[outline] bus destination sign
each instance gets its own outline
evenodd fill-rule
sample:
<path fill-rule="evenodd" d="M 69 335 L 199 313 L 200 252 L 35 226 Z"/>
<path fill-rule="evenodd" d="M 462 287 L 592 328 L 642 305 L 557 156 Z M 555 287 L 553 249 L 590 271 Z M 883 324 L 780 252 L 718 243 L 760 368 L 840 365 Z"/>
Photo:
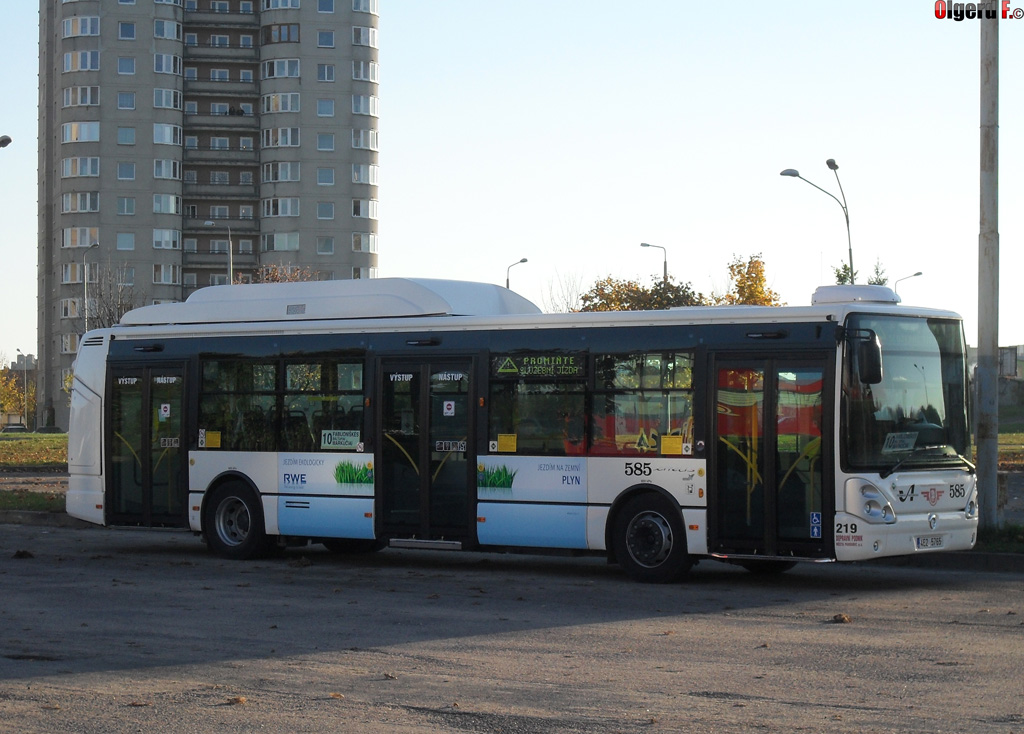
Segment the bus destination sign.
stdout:
<path fill-rule="evenodd" d="M 584 353 L 529 353 L 531 354 L 500 355 L 492 357 L 492 376 L 500 378 L 531 377 L 580 378 L 585 377 L 586 361 Z"/>

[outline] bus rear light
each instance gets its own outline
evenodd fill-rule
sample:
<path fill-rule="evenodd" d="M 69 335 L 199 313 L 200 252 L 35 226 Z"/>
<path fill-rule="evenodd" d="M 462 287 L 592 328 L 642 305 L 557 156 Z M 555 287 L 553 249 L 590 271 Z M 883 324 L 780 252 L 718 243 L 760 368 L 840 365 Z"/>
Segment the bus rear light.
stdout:
<path fill-rule="evenodd" d="M 373 515 L 373 513 L 371 512 L 366 512 L 365 514 L 364 512 L 364 517 L 368 519 L 372 519 Z"/>
<path fill-rule="evenodd" d="M 480 523 L 485 523 L 486 521 L 486 517 L 477 517 L 477 522 Z"/>
<path fill-rule="evenodd" d="M 694 525 L 690 525 L 689 524 L 688 529 L 692 531 L 698 531 L 700 526 L 695 524 Z"/>

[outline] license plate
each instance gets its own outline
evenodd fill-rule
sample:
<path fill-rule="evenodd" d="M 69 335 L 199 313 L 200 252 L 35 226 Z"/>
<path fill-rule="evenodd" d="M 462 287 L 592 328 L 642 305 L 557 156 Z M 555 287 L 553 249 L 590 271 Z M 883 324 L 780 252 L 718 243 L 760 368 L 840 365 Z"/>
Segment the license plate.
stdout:
<path fill-rule="evenodd" d="M 943 548 L 943 536 L 938 535 L 936 536 L 916 536 L 915 539 L 916 548 L 920 550 L 927 549 Z"/>

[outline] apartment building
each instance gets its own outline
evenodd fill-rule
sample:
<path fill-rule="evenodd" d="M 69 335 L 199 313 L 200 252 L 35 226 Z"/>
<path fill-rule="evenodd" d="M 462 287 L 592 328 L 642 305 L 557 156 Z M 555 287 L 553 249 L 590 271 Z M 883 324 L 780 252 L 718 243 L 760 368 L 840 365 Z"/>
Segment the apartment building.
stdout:
<path fill-rule="evenodd" d="M 320 279 L 374 278 L 377 264 L 378 95 L 378 0 L 40 0 L 38 423 L 66 426 L 68 409 L 64 386 L 84 331 L 112 322 L 125 307 L 186 298 L 196 288 L 250 279 L 261 265 L 306 269 Z"/>

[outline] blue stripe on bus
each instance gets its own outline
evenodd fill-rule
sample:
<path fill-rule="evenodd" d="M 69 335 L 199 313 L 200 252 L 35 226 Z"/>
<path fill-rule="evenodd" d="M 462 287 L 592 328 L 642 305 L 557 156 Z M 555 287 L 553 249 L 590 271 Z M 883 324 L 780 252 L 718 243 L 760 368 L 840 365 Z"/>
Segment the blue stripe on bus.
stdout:
<path fill-rule="evenodd" d="M 510 545 L 515 546 L 583 549 L 587 548 L 586 531 L 586 506 L 572 505 L 479 502 L 476 514 L 483 520 L 477 522 L 477 533 L 479 542 L 484 545 Z"/>
<path fill-rule="evenodd" d="M 278 525 L 280 534 L 319 537 L 335 537 L 359 539 L 374 539 L 373 518 L 374 504 L 372 498 L 342 498 L 338 497 L 326 498 L 321 496 L 299 497 L 292 495 L 283 495 L 278 497 Z"/>

